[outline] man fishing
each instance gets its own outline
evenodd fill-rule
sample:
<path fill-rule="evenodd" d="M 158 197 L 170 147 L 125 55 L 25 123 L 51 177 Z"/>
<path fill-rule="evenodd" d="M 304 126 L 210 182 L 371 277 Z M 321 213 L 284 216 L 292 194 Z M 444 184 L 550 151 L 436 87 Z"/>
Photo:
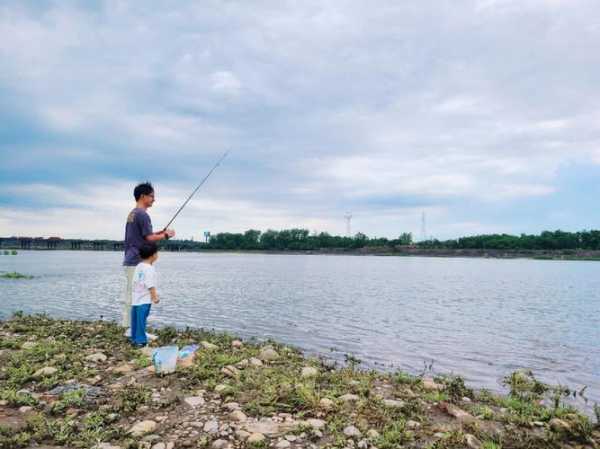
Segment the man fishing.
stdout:
<path fill-rule="evenodd" d="M 145 182 L 140 184 L 135 187 L 133 192 L 136 203 L 136 207 L 131 211 L 127 217 L 125 232 L 124 249 L 124 259 L 123 264 L 126 278 L 125 291 L 123 301 L 122 326 L 126 328 L 125 336 L 131 336 L 131 308 L 133 276 L 136 267 L 141 260 L 140 255 L 140 249 L 147 242 L 155 242 L 168 239 L 175 236 L 175 231 L 171 229 L 167 229 L 157 232 L 153 232 L 151 220 L 147 212 L 148 208 L 152 207 L 155 200 L 155 194 L 153 186 L 150 182 Z M 148 339 L 153 339 L 155 336 L 147 334 Z"/>

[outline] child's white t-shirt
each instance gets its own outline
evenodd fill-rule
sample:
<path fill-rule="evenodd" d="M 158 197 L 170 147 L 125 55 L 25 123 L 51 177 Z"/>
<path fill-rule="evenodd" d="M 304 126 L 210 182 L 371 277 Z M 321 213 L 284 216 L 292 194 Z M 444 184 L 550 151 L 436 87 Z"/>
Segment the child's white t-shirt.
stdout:
<path fill-rule="evenodd" d="M 132 306 L 147 304 L 151 304 L 150 288 L 156 287 L 156 275 L 155 268 L 151 265 L 144 262 L 140 262 L 135 269 L 133 277 L 132 300 Z"/>

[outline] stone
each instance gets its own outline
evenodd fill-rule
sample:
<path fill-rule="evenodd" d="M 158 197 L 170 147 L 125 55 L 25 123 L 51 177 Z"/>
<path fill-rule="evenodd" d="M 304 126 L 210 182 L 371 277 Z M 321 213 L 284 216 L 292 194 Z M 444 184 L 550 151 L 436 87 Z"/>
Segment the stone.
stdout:
<path fill-rule="evenodd" d="M 34 348 L 37 344 L 37 343 L 29 341 L 27 341 L 22 344 L 21 348 L 26 350 Z"/>
<path fill-rule="evenodd" d="M 360 399 L 358 395 L 354 394 L 346 394 L 341 396 L 340 395 L 339 399 L 346 403 L 349 402 L 356 402 Z"/>
<path fill-rule="evenodd" d="M 207 350 L 217 350 L 218 348 L 218 346 L 207 341 L 202 341 L 201 344 L 202 347 Z"/>
<path fill-rule="evenodd" d="M 43 377 L 50 376 L 58 372 L 58 368 L 52 367 L 47 366 L 40 369 L 36 371 L 33 375 L 34 378 L 38 379 Z"/>
<path fill-rule="evenodd" d="M 311 367 L 303 367 L 301 373 L 301 377 L 304 378 L 309 378 L 318 376 L 319 372 L 317 368 Z"/>
<path fill-rule="evenodd" d="M 462 423 L 471 423 L 477 420 L 476 418 L 469 414 L 469 413 L 450 403 L 442 402 L 439 407 L 458 420 Z"/>
<path fill-rule="evenodd" d="M 329 410 L 333 408 L 334 407 L 334 403 L 331 399 L 327 398 L 322 398 L 319 402 L 320 409 L 321 408 L 325 410 Z"/>
<path fill-rule="evenodd" d="M 399 400 L 385 399 L 383 402 L 386 407 L 395 408 L 400 408 L 404 407 L 405 403 L 403 401 Z"/>
<path fill-rule="evenodd" d="M 539 427 L 544 427 L 545 425 L 545 423 L 540 421 L 535 421 L 531 423 L 533 427 L 534 426 Z"/>
<path fill-rule="evenodd" d="M 106 442 L 101 442 L 103 443 L 98 443 L 97 445 L 93 446 L 93 449 L 121 449 L 121 447 L 119 446 L 115 446 L 111 444 Z"/>
<path fill-rule="evenodd" d="M 357 438 L 361 436 L 362 434 L 359 429 L 354 426 L 350 425 L 350 426 L 345 427 L 343 431 L 344 435 L 351 438 Z"/>
<path fill-rule="evenodd" d="M 465 437 L 465 441 L 467 445 L 470 449 L 481 449 L 482 445 L 482 444 L 474 435 L 470 434 L 466 434 Z"/>
<path fill-rule="evenodd" d="M 298 440 L 298 437 L 296 435 L 290 434 L 291 435 L 287 435 L 284 437 L 287 441 L 291 442 L 294 442 Z"/>
<path fill-rule="evenodd" d="M 219 423 L 215 420 L 210 420 L 205 423 L 203 428 L 204 432 L 211 433 L 217 433 L 219 430 Z"/>
<path fill-rule="evenodd" d="M 424 378 L 422 379 L 423 387 L 424 389 L 428 391 L 440 391 L 444 389 L 444 386 L 435 382 L 432 378 Z"/>
<path fill-rule="evenodd" d="M 247 440 L 251 434 L 248 432 L 244 430 L 240 429 L 240 430 L 235 431 L 235 435 L 238 439 L 243 440 Z M 256 435 L 259 435 L 257 432 Z"/>
<path fill-rule="evenodd" d="M 282 434 L 295 429 L 298 423 L 294 421 L 292 421 L 281 423 L 274 422 L 272 419 L 264 418 L 259 421 L 255 422 L 247 422 L 243 424 L 243 429 L 251 433 L 260 433 L 273 436 Z"/>
<path fill-rule="evenodd" d="M 146 420 L 135 423 L 130 429 L 129 432 L 132 436 L 137 437 L 141 436 L 154 431 L 157 427 L 157 423 L 152 420 Z"/>
<path fill-rule="evenodd" d="M 85 357 L 85 360 L 89 362 L 96 363 L 101 363 L 105 362 L 108 358 L 106 355 L 100 352 L 96 352 L 98 353 L 91 354 Z"/>
<path fill-rule="evenodd" d="M 234 366 L 239 369 L 243 369 L 249 366 L 249 360 L 247 359 L 243 359 Z"/>
<path fill-rule="evenodd" d="M 154 444 L 152 447 L 152 449 L 166 449 L 166 444 L 162 442 L 161 442 Z"/>
<path fill-rule="evenodd" d="M 0 406 L 6 406 L 8 405 L 8 401 L 6 400 L 0 400 Z"/>
<path fill-rule="evenodd" d="M 168 441 L 166 445 L 166 449 L 174 449 L 175 447 L 175 442 L 173 441 Z"/>
<path fill-rule="evenodd" d="M 263 366 L 263 362 L 260 359 L 253 357 L 249 359 L 249 362 L 250 366 L 257 367 L 261 367 Z"/>
<path fill-rule="evenodd" d="M 326 426 L 326 422 L 322 420 L 312 418 L 314 419 L 310 419 L 306 420 L 306 424 L 307 424 L 312 428 L 316 430 L 322 429 Z"/>
<path fill-rule="evenodd" d="M 25 414 L 33 410 L 33 407 L 29 406 L 21 406 L 18 410 L 20 413 Z"/>
<path fill-rule="evenodd" d="M 263 442 L 266 438 L 263 434 L 259 433 L 254 433 L 249 435 L 246 441 L 250 444 L 254 444 Z"/>
<path fill-rule="evenodd" d="M 291 445 L 292 444 L 288 441 L 284 439 L 284 440 L 279 441 L 275 446 L 276 449 L 286 449 L 290 447 Z"/>
<path fill-rule="evenodd" d="M 184 400 L 185 404 L 192 408 L 196 408 L 205 404 L 205 399 L 201 396 L 189 396 L 191 397 L 186 397 Z"/>
<path fill-rule="evenodd" d="M 419 429 L 421 426 L 422 425 L 418 422 L 413 420 L 408 420 L 406 423 L 406 427 L 410 429 Z"/>
<path fill-rule="evenodd" d="M 243 345 L 242 341 L 238 340 L 233 340 L 231 343 L 232 348 L 240 349 Z"/>
<path fill-rule="evenodd" d="M 375 440 L 380 437 L 380 433 L 377 430 L 373 429 L 369 429 L 366 434 L 369 439 L 374 440 Z"/>
<path fill-rule="evenodd" d="M 556 432 L 563 432 L 568 431 L 572 428 L 571 427 L 569 423 L 561 419 L 557 418 L 554 418 L 549 421 L 549 424 L 550 428 Z"/>
<path fill-rule="evenodd" d="M 211 445 L 212 449 L 224 449 L 228 447 L 229 447 L 229 443 L 227 440 L 221 439 L 216 439 Z"/>
<path fill-rule="evenodd" d="M 243 422 L 247 420 L 247 416 L 240 410 L 235 410 L 229 414 L 229 418 L 233 421 L 239 422 Z"/>
<path fill-rule="evenodd" d="M 360 449 L 368 449 L 369 445 L 367 440 L 363 439 L 364 440 L 360 440 L 357 444 L 357 448 Z"/>
<path fill-rule="evenodd" d="M 118 374 L 127 374 L 133 371 L 134 370 L 133 366 L 127 363 L 123 363 L 114 368 L 113 371 L 114 372 Z"/>
<path fill-rule="evenodd" d="M 224 403 L 224 408 L 225 408 L 230 411 L 240 410 L 240 405 L 236 402 L 229 402 L 225 404 Z"/>
<path fill-rule="evenodd" d="M 262 348 L 258 356 L 258 359 L 265 361 L 277 360 L 279 358 L 279 354 L 272 348 L 267 346 L 267 347 Z"/>
<path fill-rule="evenodd" d="M 229 377 L 236 378 L 240 376 L 240 372 L 236 367 L 232 365 L 225 366 L 227 367 L 222 368 L 221 372 L 225 375 Z"/>
<path fill-rule="evenodd" d="M 230 388 L 228 385 L 222 384 L 220 384 L 215 386 L 214 391 L 217 393 L 222 393 L 226 391 Z"/>

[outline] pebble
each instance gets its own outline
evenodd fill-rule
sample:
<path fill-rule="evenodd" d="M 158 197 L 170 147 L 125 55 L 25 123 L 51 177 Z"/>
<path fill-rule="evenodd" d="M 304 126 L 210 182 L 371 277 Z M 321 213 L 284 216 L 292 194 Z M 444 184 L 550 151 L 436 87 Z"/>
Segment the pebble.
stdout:
<path fill-rule="evenodd" d="M 316 368 L 312 367 L 303 367 L 301 373 L 301 377 L 304 378 L 309 378 L 318 376 L 319 372 Z"/>
<path fill-rule="evenodd" d="M 474 435 L 470 434 L 466 434 L 465 436 L 465 440 L 467 444 L 467 446 L 471 449 L 481 449 L 482 445 L 482 444 Z"/>
<path fill-rule="evenodd" d="M 346 394 L 341 396 L 340 395 L 339 399 L 345 402 L 355 402 L 359 400 L 360 399 L 358 395 L 352 394 Z"/>
<path fill-rule="evenodd" d="M 406 427 L 410 429 L 417 429 L 421 427 L 421 425 L 420 423 L 413 420 L 408 420 L 406 423 Z"/>
<path fill-rule="evenodd" d="M 224 449 L 229 446 L 229 442 L 227 440 L 221 439 L 216 439 L 211 445 L 211 447 L 214 449 Z"/>
<path fill-rule="evenodd" d="M 230 402 L 225 404 L 224 403 L 224 408 L 225 408 L 230 411 L 240 410 L 240 405 L 236 402 Z"/>
<path fill-rule="evenodd" d="M 401 408 L 406 404 L 402 401 L 400 400 L 396 400 L 386 399 L 383 401 L 385 406 L 392 408 Z"/>
<path fill-rule="evenodd" d="M 205 399 L 201 396 L 192 396 L 184 398 L 184 401 L 189 407 L 194 408 L 201 406 L 205 404 Z"/>
<path fill-rule="evenodd" d="M 225 375 L 229 377 L 235 378 L 239 377 L 240 373 L 240 372 L 236 367 L 232 365 L 228 365 L 221 369 L 221 372 Z"/>
<path fill-rule="evenodd" d="M 235 410 L 229 414 L 229 418 L 234 421 L 238 422 L 242 422 L 246 421 L 247 417 L 241 410 Z"/>
<path fill-rule="evenodd" d="M 157 426 L 156 422 L 152 420 L 144 420 L 134 424 L 129 431 L 134 437 L 138 437 L 151 432 L 155 430 Z"/>
<path fill-rule="evenodd" d="M 108 358 L 106 355 L 100 352 L 96 352 L 98 353 L 91 354 L 85 357 L 85 360 L 94 363 L 100 363 L 105 362 Z"/>
<path fill-rule="evenodd" d="M 33 410 L 33 407 L 29 406 L 21 406 L 18 410 L 20 413 L 25 414 Z"/>
<path fill-rule="evenodd" d="M 373 429 L 369 429 L 366 434 L 369 439 L 374 440 L 380 437 L 380 433 L 377 430 Z"/>
<path fill-rule="evenodd" d="M 334 403 L 331 399 L 327 398 L 322 398 L 319 403 L 319 406 L 324 409 L 327 410 L 333 408 L 334 404 Z"/>
<path fill-rule="evenodd" d="M 322 420 L 318 419 L 308 419 L 306 422 L 309 426 L 316 430 L 324 428 L 326 424 L 326 422 Z"/>
<path fill-rule="evenodd" d="M 35 378 L 39 378 L 47 376 L 50 376 L 58 372 L 58 368 L 52 367 L 47 366 L 40 369 L 33 374 L 34 379 Z"/>
<path fill-rule="evenodd" d="M 113 446 L 112 444 L 105 442 L 101 443 L 99 443 L 92 448 L 95 449 L 121 449 L 121 447 L 119 446 Z"/>
<path fill-rule="evenodd" d="M 159 442 L 152 446 L 152 449 L 166 449 L 166 444 L 162 442 Z"/>
<path fill-rule="evenodd" d="M 368 449 L 369 444 L 368 444 L 367 440 L 363 439 L 364 440 L 360 440 L 357 444 L 358 449 Z"/>
<path fill-rule="evenodd" d="M 238 430 L 235 432 L 235 436 L 239 439 L 242 440 L 246 440 L 250 435 L 254 435 L 244 430 Z M 258 433 L 253 433 L 256 434 L 260 434 Z"/>
<path fill-rule="evenodd" d="M 550 428 L 555 431 L 557 432 L 566 431 L 570 430 L 571 427 L 568 422 L 558 418 L 554 418 L 549 421 Z"/>
<path fill-rule="evenodd" d="M 291 445 L 291 443 L 289 441 L 285 440 L 280 440 L 275 446 L 276 449 L 286 449 L 290 447 Z"/>
<path fill-rule="evenodd" d="M 264 441 L 265 440 L 265 436 L 263 434 L 259 433 L 253 433 L 247 437 L 247 442 L 251 444 L 260 443 Z"/>
<path fill-rule="evenodd" d="M 209 420 L 211 421 L 207 421 L 204 425 L 203 430 L 208 433 L 217 433 L 219 430 L 219 423 L 215 420 Z"/>
<path fill-rule="evenodd" d="M 343 433 L 348 437 L 354 438 L 355 437 L 360 437 L 362 434 L 359 429 L 352 425 L 345 428 L 344 427 Z"/>
<path fill-rule="evenodd" d="M 273 348 L 269 347 L 264 347 L 260 352 L 257 358 L 263 361 L 275 360 L 279 358 L 279 355 Z"/>
<path fill-rule="evenodd" d="M 423 378 L 422 383 L 423 383 L 423 387 L 424 389 L 429 391 L 442 390 L 444 389 L 444 386 L 435 382 L 432 378 Z"/>
<path fill-rule="evenodd" d="M 260 359 L 253 357 L 249 359 L 249 362 L 250 366 L 256 367 L 260 367 L 263 366 L 263 362 Z"/>

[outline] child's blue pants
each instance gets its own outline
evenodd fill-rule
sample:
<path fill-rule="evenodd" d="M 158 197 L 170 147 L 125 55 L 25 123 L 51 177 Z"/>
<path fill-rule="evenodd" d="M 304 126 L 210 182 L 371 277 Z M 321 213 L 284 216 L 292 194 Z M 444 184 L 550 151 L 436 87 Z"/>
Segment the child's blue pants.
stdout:
<path fill-rule="evenodd" d="M 131 340 L 133 344 L 138 345 L 143 345 L 147 344 L 146 329 L 147 318 L 149 314 L 151 308 L 151 304 L 132 305 L 131 314 Z"/>

